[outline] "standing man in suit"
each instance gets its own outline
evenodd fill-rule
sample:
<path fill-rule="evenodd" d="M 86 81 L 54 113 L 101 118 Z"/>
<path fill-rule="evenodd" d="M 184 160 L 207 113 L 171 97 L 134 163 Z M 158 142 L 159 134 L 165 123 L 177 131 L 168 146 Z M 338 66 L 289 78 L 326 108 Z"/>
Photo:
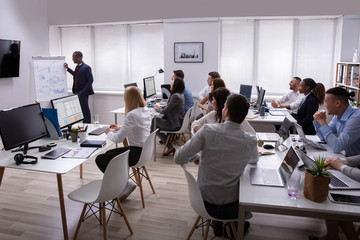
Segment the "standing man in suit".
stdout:
<path fill-rule="evenodd" d="M 90 95 L 94 94 L 93 87 L 92 89 L 93 77 L 91 67 L 86 64 L 82 61 L 83 55 L 80 51 L 75 51 L 72 56 L 72 59 L 75 64 L 77 64 L 75 71 L 69 68 L 67 63 L 64 63 L 64 66 L 69 73 L 73 76 L 73 80 L 72 92 L 78 95 L 83 114 L 84 114 L 84 123 L 91 123 L 91 115 L 88 103 L 89 94 Z"/>

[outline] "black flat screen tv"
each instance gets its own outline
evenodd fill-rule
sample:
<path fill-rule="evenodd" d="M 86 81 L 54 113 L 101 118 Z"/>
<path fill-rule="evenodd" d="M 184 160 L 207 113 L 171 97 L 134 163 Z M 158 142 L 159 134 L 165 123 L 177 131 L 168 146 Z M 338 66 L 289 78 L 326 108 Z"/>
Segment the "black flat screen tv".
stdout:
<path fill-rule="evenodd" d="M 0 39 L 0 78 L 4 78 L 19 77 L 20 57 L 20 41 L 16 40 L 10 40 Z"/>

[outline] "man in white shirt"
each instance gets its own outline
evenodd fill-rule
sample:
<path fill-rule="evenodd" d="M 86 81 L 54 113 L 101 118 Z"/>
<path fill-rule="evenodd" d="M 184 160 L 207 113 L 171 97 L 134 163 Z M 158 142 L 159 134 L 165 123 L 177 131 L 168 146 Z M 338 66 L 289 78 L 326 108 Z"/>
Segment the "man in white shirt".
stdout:
<path fill-rule="evenodd" d="M 231 94 L 228 98 L 222 112 L 224 123 L 210 124 L 205 125 L 182 147 L 176 153 L 174 159 L 177 164 L 187 164 L 198 152 L 202 151 L 200 161 L 195 164 L 199 164 L 198 177 L 198 182 L 204 201 L 207 210 L 210 215 L 216 218 L 223 219 L 230 219 L 237 218 L 238 214 L 239 179 L 244 170 L 245 166 L 249 163 L 256 163 L 259 158 L 256 136 L 246 132 L 240 127 L 248 112 L 250 106 L 246 98 L 238 94 Z M 248 228 L 249 224 L 247 221 L 245 228 Z"/>
<path fill-rule="evenodd" d="M 272 107 L 277 108 L 285 108 L 289 109 L 291 114 L 292 114 L 295 118 L 297 114 L 297 110 L 304 98 L 304 95 L 299 93 L 299 89 L 301 80 L 299 77 L 293 77 L 289 83 L 289 87 L 291 91 L 286 94 L 279 99 L 275 100 L 271 102 Z"/>
<path fill-rule="evenodd" d="M 208 73 L 207 86 L 205 86 L 205 88 L 198 93 L 197 99 L 200 101 L 211 91 L 211 85 L 214 79 L 217 78 L 221 78 L 219 73 L 215 71 Z"/>

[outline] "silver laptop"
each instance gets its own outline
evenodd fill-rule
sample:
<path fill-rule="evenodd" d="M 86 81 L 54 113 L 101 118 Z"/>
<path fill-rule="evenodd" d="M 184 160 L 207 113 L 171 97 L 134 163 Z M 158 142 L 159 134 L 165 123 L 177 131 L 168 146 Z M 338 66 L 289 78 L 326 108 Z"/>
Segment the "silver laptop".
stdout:
<path fill-rule="evenodd" d="M 289 129 L 291 125 L 291 123 L 289 119 L 285 117 L 281 126 L 277 133 L 256 133 L 258 139 L 263 140 L 261 141 L 276 142 L 280 139 L 278 138 L 280 138 L 286 135 L 289 135 Z"/>
<path fill-rule="evenodd" d="M 325 146 L 324 146 L 319 143 L 318 143 L 306 138 L 306 136 L 302 128 L 302 126 L 297 123 L 295 123 L 295 127 L 300 138 L 305 144 L 309 145 L 314 148 L 321 150 L 327 150 Z"/>
<path fill-rule="evenodd" d="M 250 174 L 251 184 L 256 185 L 272 186 L 276 186 L 283 187 L 286 183 L 290 177 L 297 165 L 300 160 L 293 147 L 290 147 L 282 163 L 278 169 L 258 168 L 250 168 Z"/>
<path fill-rule="evenodd" d="M 328 170 L 331 174 L 330 182 L 329 187 L 332 190 L 345 190 L 360 189 L 360 182 L 358 182 L 352 179 L 341 172 L 336 170 Z M 296 152 L 307 168 L 311 168 L 315 166 L 317 166 L 316 165 L 313 159 L 301 151 L 297 150 L 296 151 Z"/>

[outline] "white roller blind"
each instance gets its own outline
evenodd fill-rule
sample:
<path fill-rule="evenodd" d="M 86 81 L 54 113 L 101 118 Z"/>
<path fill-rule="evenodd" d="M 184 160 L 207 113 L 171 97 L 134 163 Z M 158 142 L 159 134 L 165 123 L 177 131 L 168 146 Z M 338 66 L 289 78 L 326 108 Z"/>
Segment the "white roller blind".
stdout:
<path fill-rule="evenodd" d="M 81 51 L 83 54 L 83 61 L 91 67 L 94 75 L 93 58 L 91 43 L 91 27 L 68 27 L 64 28 L 61 28 L 61 54 L 66 57 L 66 61 L 69 65 L 69 67 L 75 70 L 75 65 L 72 60 L 72 55 L 74 51 Z M 67 74 L 67 78 L 68 88 L 71 89 L 73 82 L 73 78 L 71 74 Z"/>
<path fill-rule="evenodd" d="M 288 91 L 288 82 L 291 80 L 292 74 L 293 57 L 294 27 L 293 20 L 259 20 L 258 39 L 258 52 L 257 67 L 258 85 L 264 88 L 267 94 L 272 93 L 276 94 Z"/>
<path fill-rule="evenodd" d="M 247 21 L 223 21 L 222 24 L 221 52 L 220 69 L 220 73 L 223 79 L 225 80 L 227 87 L 238 93 L 240 89 L 240 84 L 253 84 L 253 71 L 254 49 L 254 21 Z"/>
<path fill-rule="evenodd" d="M 143 89 L 143 78 L 153 76 L 160 66 L 162 69 L 164 65 L 164 59 L 163 24 L 138 24 L 136 25 L 131 25 L 130 28 L 130 82 L 136 82 L 141 89 Z M 156 88 L 158 90 L 160 90 L 160 86 L 164 81 L 164 74 L 157 74 L 155 78 Z"/>
<path fill-rule="evenodd" d="M 98 26 L 94 27 L 94 64 L 96 67 L 96 72 L 94 84 L 94 88 L 98 90 L 122 90 L 124 82 L 127 82 L 127 67 L 128 69 L 127 60 L 127 25 L 115 25 L 111 26 Z"/>
<path fill-rule="evenodd" d="M 332 74 L 333 68 L 332 66 L 334 50 L 334 27 L 335 21 L 331 19 L 327 20 L 299 20 L 298 43 L 295 73 L 295 74 L 302 78 L 311 77 L 317 82 L 322 82 L 326 88 L 330 87 L 332 82 Z"/>

